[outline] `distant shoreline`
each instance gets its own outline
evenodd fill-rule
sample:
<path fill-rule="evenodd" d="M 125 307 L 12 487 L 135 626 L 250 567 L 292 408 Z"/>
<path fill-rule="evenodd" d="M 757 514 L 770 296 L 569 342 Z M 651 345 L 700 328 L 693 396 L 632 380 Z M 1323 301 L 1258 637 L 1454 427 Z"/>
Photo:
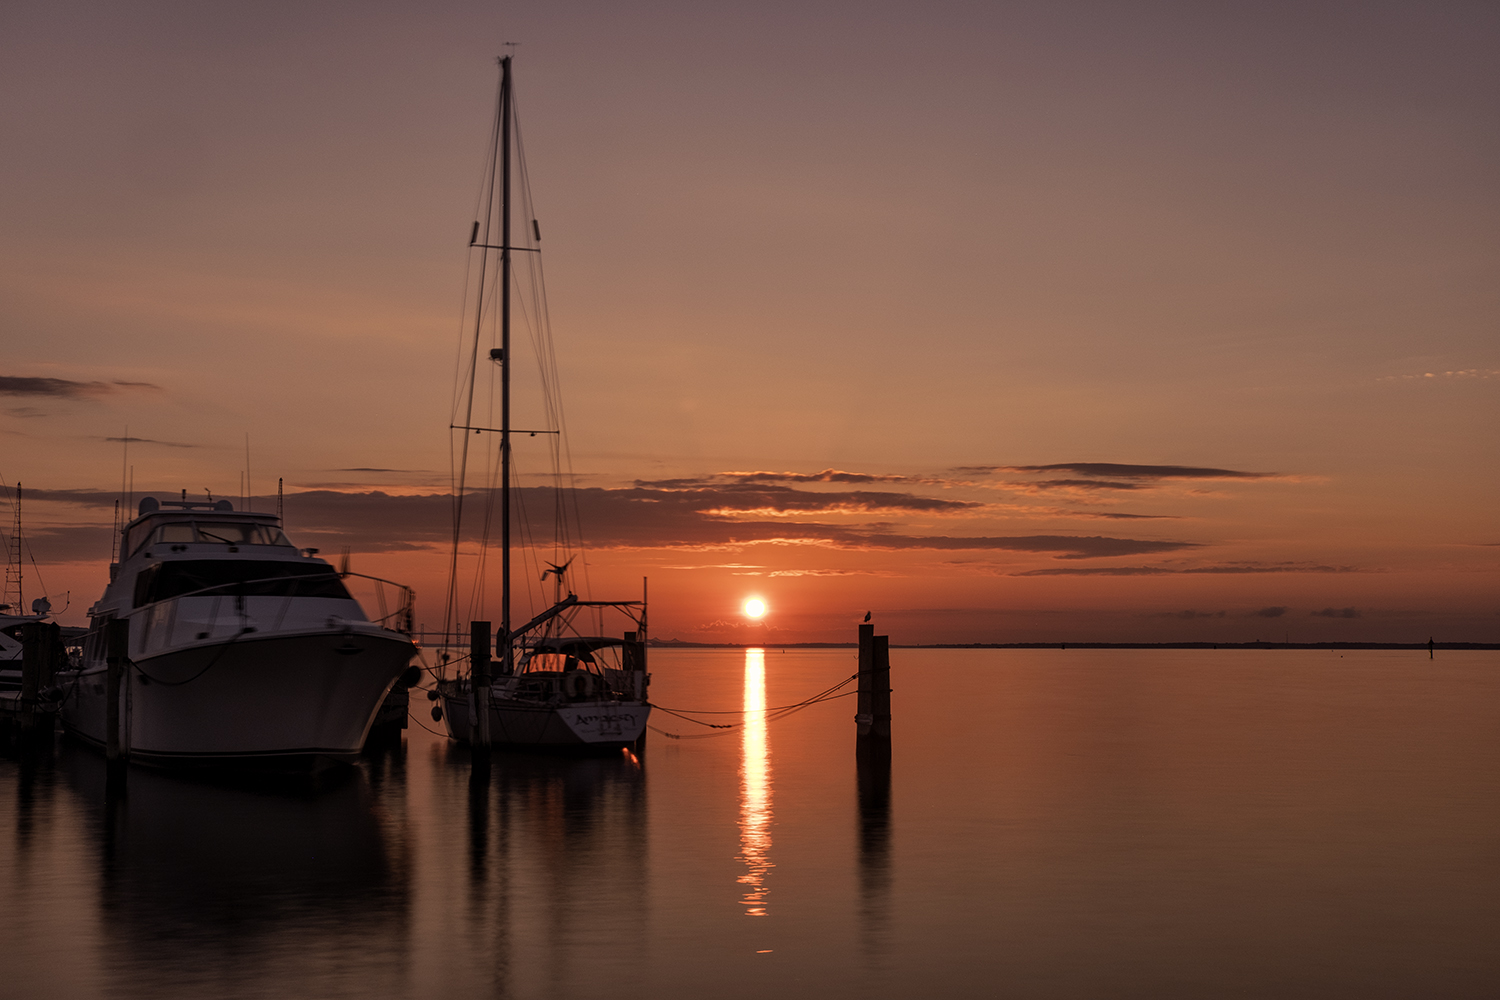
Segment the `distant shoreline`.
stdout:
<path fill-rule="evenodd" d="M 891 644 L 891 648 L 910 649 L 1238 649 L 1270 650 L 1275 649 L 1302 650 L 1428 650 L 1429 643 L 1334 642 L 1298 643 L 1257 641 L 1253 642 L 1171 642 L 1149 643 L 1117 642 L 1067 642 Z M 712 643 L 654 639 L 648 641 L 648 646 L 657 649 L 738 649 L 761 648 L 794 649 L 857 649 L 857 643 Z M 1430 648 L 1434 650 L 1454 651 L 1469 650 L 1500 650 L 1500 643 L 1436 642 Z"/>

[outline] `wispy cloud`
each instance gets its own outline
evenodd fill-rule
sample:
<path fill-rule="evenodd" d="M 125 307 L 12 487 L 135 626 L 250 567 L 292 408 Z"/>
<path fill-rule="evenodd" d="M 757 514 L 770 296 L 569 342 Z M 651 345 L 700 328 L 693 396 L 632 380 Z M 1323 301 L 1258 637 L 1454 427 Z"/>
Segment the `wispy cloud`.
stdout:
<path fill-rule="evenodd" d="M 167 441 L 131 436 L 122 436 L 120 437 L 106 437 L 102 439 L 106 442 L 113 443 L 150 444 L 173 448 L 186 449 L 198 448 L 203 446 L 193 444 Z"/>
<path fill-rule="evenodd" d="M 1275 618 L 1283 616 L 1289 609 L 1287 606 L 1271 606 L 1262 608 L 1251 613 L 1252 617 Z"/>
<path fill-rule="evenodd" d="M 1356 608 L 1352 607 L 1338 608 L 1328 607 L 1323 609 L 1310 612 L 1310 616 L 1340 619 L 1352 619 L 1361 618 L 1363 614 Z"/>
<path fill-rule="evenodd" d="M 1434 380 L 1467 380 L 1500 378 L 1500 369 L 1471 368 L 1459 370 L 1451 370 L 1439 372 L 1425 372 L 1418 374 L 1393 375 L 1380 377 L 1377 381 Z"/>
<path fill-rule="evenodd" d="M 80 381 L 46 377 L 0 376 L 0 395 L 35 396 L 58 398 L 76 398 L 103 395 L 123 390 L 138 389 L 160 391 L 160 387 L 150 383 L 121 381 Z"/>
<path fill-rule="evenodd" d="M 1256 564 L 1232 563 L 1227 564 L 1190 567 L 1158 566 L 1096 567 L 1074 568 L 1044 568 L 1014 573 L 1009 575 L 1026 577 L 1033 576 L 1129 576 L 1192 575 L 1196 574 L 1221 575 L 1285 573 L 1345 573 L 1360 572 L 1356 567 L 1290 563 L 1276 564 Z"/>
<path fill-rule="evenodd" d="M 965 474 L 984 474 L 1007 473 L 1039 474 L 1053 472 L 1071 472 L 1081 476 L 1144 481 L 1178 479 L 1207 480 L 1250 480 L 1276 478 L 1276 473 L 1247 472 L 1227 469 L 1186 466 L 1077 462 L 1019 466 L 973 466 L 959 467 L 953 471 Z M 1057 484 L 1070 483 L 1065 480 L 1053 480 Z"/>
<path fill-rule="evenodd" d="M 737 471 L 723 472 L 720 476 L 739 483 L 828 483 L 851 484 L 886 483 L 928 483 L 932 481 L 902 475 L 861 473 L 838 470 L 832 468 L 813 473 L 755 471 L 749 472 Z"/>
<path fill-rule="evenodd" d="M 902 575 L 893 571 L 885 570 L 853 569 L 794 569 L 790 570 L 777 570 L 764 575 L 771 577 L 832 577 L 855 576 L 891 577 L 898 577 Z"/>

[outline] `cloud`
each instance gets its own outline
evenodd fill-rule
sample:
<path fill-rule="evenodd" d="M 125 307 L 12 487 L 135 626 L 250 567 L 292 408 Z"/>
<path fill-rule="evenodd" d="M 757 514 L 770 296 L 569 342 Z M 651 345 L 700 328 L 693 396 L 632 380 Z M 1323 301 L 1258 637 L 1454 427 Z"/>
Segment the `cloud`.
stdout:
<path fill-rule="evenodd" d="M 1328 607 L 1323 609 L 1310 612 L 1311 616 L 1341 619 L 1356 619 L 1362 617 L 1361 611 L 1353 607 L 1337 608 Z"/>
<path fill-rule="evenodd" d="M 1112 491 L 1129 491 L 1150 490 L 1151 486 L 1135 483 L 1079 479 L 1057 479 L 1051 480 L 1020 482 L 1011 482 L 992 484 L 994 488 L 1019 492 L 1036 493 L 1047 491 L 1087 492 Z"/>
<path fill-rule="evenodd" d="M 1202 612 L 1190 609 L 1179 612 L 1161 612 L 1150 615 L 1147 617 L 1174 618 L 1188 620 L 1211 618 L 1221 619 L 1227 617 L 1227 612 L 1223 611 L 1211 612 Z"/>
<path fill-rule="evenodd" d="M 986 466 L 960 467 L 957 471 L 973 474 L 1003 472 L 1033 474 L 1051 472 L 1071 472 L 1082 476 L 1132 480 L 1190 479 L 1201 480 L 1249 480 L 1275 478 L 1276 473 L 1259 473 L 1213 468 L 1167 465 L 1147 465 L 1104 463 L 1058 463 L 1046 465 L 1014 466 Z"/>
<path fill-rule="evenodd" d="M 726 472 L 718 475 L 742 483 L 774 483 L 778 482 L 807 483 L 821 482 L 846 484 L 885 483 L 923 483 L 929 481 L 906 476 L 858 473 L 832 469 L 826 469 L 817 473 L 807 474 L 787 472 L 780 473 L 763 471 L 747 472 Z"/>
<path fill-rule="evenodd" d="M 928 516 L 967 510 L 969 504 L 896 493 L 809 493 L 785 487 L 728 485 L 684 490 L 582 487 L 565 491 L 564 507 L 577 510 L 586 546 L 597 548 L 695 551 L 735 549 L 751 545 L 809 545 L 856 551 L 1004 551 L 1045 554 L 1064 561 L 1192 551 L 1202 545 L 1191 541 L 1052 534 L 1020 535 L 955 535 L 900 532 L 884 522 L 855 525 L 787 518 L 785 511 L 812 517 L 820 514 L 891 510 Z M 345 545 L 365 552 L 444 548 L 451 538 L 452 499 L 444 493 L 398 495 L 377 491 L 354 492 L 308 490 L 286 494 L 287 531 L 296 543 L 332 550 Z M 518 511 L 533 511 L 529 520 L 550 536 L 550 514 L 557 502 L 552 488 L 520 487 L 511 491 Z M 61 490 L 33 492 L 33 497 L 94 508 L 111 509 L 118 493 L 100 490 Z M 473 542 L 480 534 L 480 512 L 491 499 L 484 490 L 466 496 L 465 541 Z M 261 497 L 254 502 L 261 510 L 273 508 L 274 498 Z M 755 516 L 763 508 L 779 511 L 773 519 Z M 155 494 L 170 499 L 177 493 L 169 489 Z M 731 518 L 722 514 L 749 506 Z M 153 493 L 142 489 L 136 498 Z"/>
<path fill-rule="evenodd" d="M 849 569 L 795 569 L 793 570 L 778 570 L 765 574 L 769 577 L 830 577 L 853 576 L 897 577 L 903 575 L 891 571 L 883 570 Z"/>
<path fill-rule="evenodd" d="M 1251 613 L 1254 616 L 1268 618 L 1274 618 L 1281 617 L 1290 609 L 1285 606 L 1272 606 L 1260 609 Z"/>
<path fill-rule="evenodd" d="M 785 630 L 766 620 L 754 621 L 741 621 L 717 619 L 713 621 L 697 625 L 695 629 L 701 632 L 729 631 L 734 632 L 746 632 L 758 634 L 766 634 Z"/>
<path fill-rule="evenodd" d="M 751 515 L 768 516 L 793 515 L 803 513 L 838 514 L 884 512 L 958 513 L 982 511 L 987 506 L 979 502 L 924 497 L 909 493 L 856 491 L 833 493 L 808 492 L 784 486 L 728 484 L 685 490 L 679 489 L 671 491 L 672 496 L 692 495 L 712 500 L 709 504 L 695 505 L 702 514 L 718 517 Z"/>
<path fill-rule="evenodd" d="M 1065 535 L 993 536 L 920 535 L 899 533 L 882 524 L 855 526 L 804 521 L 732 519 L 714 515 L 733 503 L 750 502 L 745 487 L 727 486 L 715 489 L 674 490 L 588 487 L 569 490 L 564 504 L 578 511 L 586 544 L 594 548 L 702 550 L 732 548 L 755 544 L 814 545 L 857 550 L 1001 550 L 1052 554 L 1062 560 L 1183 551 L 1200 547 L 1196 542 Z M 358 493 L 311 491 L 288 495 L 286 502 L 289 533 L 317 532 L 340 537 L 340 544 L 364 545 L 393 537 L 415 544 L 442 545 L 451 535 L 451 504 L 447 495 L 393 496 L 380 492 Z M 777 504 L 809 512 L 846 508 L 857 494 L 778 494 Z M 523 487 L 513 490 L 518 507 L 538 511 L 553 510 L 554 492 L 549 488 Z M 911 498 L 917 512 L 930 512 L 949 502 Z M 467 498 L 468 509 L 477 512 L 485 501 L 481 491 Z M 901 494 L 879 494 L 887 505 Z M 477 518 L 465 518 L 474 532 Z"/>
<path fill-rule="evenodd" d="M 1177 515 L 1151 515 L 1113 512 L 1078 511 L 1060 511 L 1061 516 L 1087 518 L 1125 520 L 1168 519 L 1182 519 Z"/>
<path fill-rule="evenodd" d="M 1218 575 L 1281 573 L 1343 573 L 1360 572 L 1356 567 L 1289 563 L 1273 564 L 1231 563 L 1194 567 L 1147 566 L 1069 568 L 1044 568 L 1009 574 L 1015 576 L 1149 576 L 1182 574 L 1189 575 L 1201 574 Z"/>
<path fill-rule="evenodd" d="M 1500 377 L 1500 369 L 1472 368 L 1468 369 L 1439 372 L 1425 372 L 1419 375 L 1414 374 L 1396 375 L 1380 377 L 1376 381 L 1388 381 L 1430 379 L 1488 379 Z"/>
<path fill-rule="evenodd" d="M 153 444 L 173 448 L 190 449 L 202 447 L 199 445 L 150 439 L 132 436 L 126 437 L 106 437 L 102 440 L 110 443 Z"/>
<path fill-rule="evenodd" d="M 143 389 L 160 391 L 160 387 L 150 383 L 118 381 L 107 382 L 95 381 L 86 382 L 47 377 L 0 376 L 0 395 L 40 396 L 58 398 L 76 398 L 108 394 L 124 389 Z"/>

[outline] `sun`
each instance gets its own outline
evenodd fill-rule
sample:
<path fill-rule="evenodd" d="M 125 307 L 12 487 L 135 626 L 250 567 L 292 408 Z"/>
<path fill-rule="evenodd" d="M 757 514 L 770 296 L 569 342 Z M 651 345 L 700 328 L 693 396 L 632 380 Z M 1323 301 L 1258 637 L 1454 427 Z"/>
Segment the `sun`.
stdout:
<path fill-rule="evenodd" d="M 752 619 L 761 619 L 766 613 L 767 607 L 764 601 L 758 598 L 751 598 L 746 600 L 743 606 L 744 615 Z"/>

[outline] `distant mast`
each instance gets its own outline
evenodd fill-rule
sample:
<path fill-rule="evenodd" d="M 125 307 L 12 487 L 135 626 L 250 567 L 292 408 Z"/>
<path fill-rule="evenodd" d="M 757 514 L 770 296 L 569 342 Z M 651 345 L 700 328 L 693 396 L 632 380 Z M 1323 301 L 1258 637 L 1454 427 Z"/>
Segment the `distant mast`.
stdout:
<path fill-rule="evenodd" d="M 18 481 L 15 489 L 13 530 L 7 544 L 8 561 L 3 599 L 3 603 L 10 606 L 16 614 L 24 613 L 23 575 L 22 502 L 22 484 Z M 14 597 L 12 604 L 12 592 Z"/>

